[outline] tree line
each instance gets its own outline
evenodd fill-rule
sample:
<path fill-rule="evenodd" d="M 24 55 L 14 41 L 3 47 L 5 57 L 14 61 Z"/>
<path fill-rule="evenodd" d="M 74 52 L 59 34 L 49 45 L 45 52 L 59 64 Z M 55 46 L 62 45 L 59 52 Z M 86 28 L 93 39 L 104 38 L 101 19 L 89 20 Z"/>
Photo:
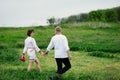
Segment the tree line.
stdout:
<path fill-rule="evenodd" d="M 120 20 L 120 7 L 116 7 L 116 8 L 102 10 L 98 10 L 92 11 L 88 13 L 83 13 L 76 15 L 72 15 L 66 18 L 57 19 L 53 17 L 48 19 L 47 18 L 48 24 L 52 25 L 57 24 L 64 23 L 79 22 L 85 22 L 89 21 L 100 22 L 119 22 Z"/>

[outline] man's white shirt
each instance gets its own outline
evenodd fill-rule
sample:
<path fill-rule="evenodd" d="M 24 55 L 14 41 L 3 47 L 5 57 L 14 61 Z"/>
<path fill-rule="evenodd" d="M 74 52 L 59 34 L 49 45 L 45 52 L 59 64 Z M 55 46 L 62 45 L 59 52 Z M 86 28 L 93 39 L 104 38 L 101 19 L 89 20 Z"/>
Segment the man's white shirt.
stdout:
<path fill-rule="evenodd" d="M 64 35 L 60 34 L 55 34 L 57 35 L 53 36 L 47 48 L 48 52 L 49 51 L 54 47 L 55 51 L 55 58 L 67 58 L 68 56 L 67 51 L 69 50 L 68 41 L 66 37 Z"/>

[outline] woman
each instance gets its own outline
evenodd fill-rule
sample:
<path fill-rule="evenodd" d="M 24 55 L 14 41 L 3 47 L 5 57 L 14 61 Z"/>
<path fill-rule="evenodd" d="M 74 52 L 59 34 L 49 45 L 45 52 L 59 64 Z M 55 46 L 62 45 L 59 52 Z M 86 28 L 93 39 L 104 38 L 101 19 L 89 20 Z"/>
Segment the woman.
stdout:
<path fill-rule="evenodd" d="M 38 71 L 41 71 L 40 63 L 37 57 L 36 58 L 35 50 L 40 53 L 43 54 L 43 53 L 38 47 L 34 38 L 32 38 L 34 35 L 34 31 L 33 29 L 29 30 L 28 30 L 27 34 L 29 36 L 25 39 L 25 43 L 22 55 L 23 58 L 26 52 L 26 50 L 29 57 L 29 64 L 27 70 L 30 71 L 34 62 L 36 63 Z"/>

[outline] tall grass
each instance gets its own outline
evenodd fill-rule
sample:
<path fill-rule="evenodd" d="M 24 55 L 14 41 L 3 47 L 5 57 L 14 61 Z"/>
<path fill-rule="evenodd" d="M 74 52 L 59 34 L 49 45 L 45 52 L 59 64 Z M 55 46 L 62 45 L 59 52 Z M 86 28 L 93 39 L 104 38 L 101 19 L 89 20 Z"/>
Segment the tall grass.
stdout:
<path fill-rule="evenodd" d="M 87 52 L 83 52 L 82 51 L 78 52 L 71 52 L 73 56 L 73 59 L 71 60 L 72 68 L 63 75 L 61 76 L 62 80 L 119 80 L 120 78 L 120 61 L 115 58 L 112 59 L 108 58 L 99 58 L 90 56 L 89 57 Z M 28 73 L 26 69 L 28 64 L 28 60 L 26 62 L 22 62 L 18 61 L 14 63 L 18 63 L 18 65 L 14 65 L 12 62 L 8 63 L 2 63 L 2 65 L 0 65 L 0 80 L 49 80 L 49 77 L 55 75 L 56 69 L 57 69 L 56 65 L 55 60 L 53 57 L 53 50 L 48 56 L 44 57 L 39 54 L 37 54 L 38 57 L 40 61 L 42 69 L 42 72 L 38 72 L 34 63 L 32 70 L 29 72 Z M 29 59 L 27 57 L 25 58 Z"/>
<path fill-rule="evenodd" d="M 85 25 L 88 24 L 88 23 L 83 23 L 86 24 L 81 26 L 79 25 L 68 25 L 70 24 L 61 25 L 63 34 L 65 34 L 68 39 L 70 48 L 72 52 L 71 53 L 73 57 L 71 61 L 72 67 L 69 71 L 62 75 L 62 80 L 120 80 L 120 44 L 119 46 L 120 40 L 120 24 L 118 23 L 105 23 L 104 27 L 104 23 L 101 23 L 102 26 L 100 28 L 100 23 L 90 23 L 91 25 Z M 49 77 L 55 75 L 56 69 L 57 69 L 54 57 L 54 55 L 53 51 L 50 52 L 48 56 L 44 57 L 37 53 L 37 56 L 40 61 L 42 69 L 42 72 L 37 72 L 35 64 L 34 64 L 31 72 L 27 72 L 27 68 L 28 64 L 29 61 L 27 56 L 25 56 L 27 60 L 24 62 L 20 62 L 19 59 L 24 46 L 24 41 L 27 36 L 26 35 L 27 30 L 31 28 L 35 30 L 35 34 L 34 37 L 39 47 L 43 50 L 45 50 L 51 38 L 54 34 L 54 27 L 49 26 L 47 27 L 39 27 L 19 28 L 0 28 L 0 80 L 49 80 Z M 110 27 L 105 27 L 105 26 L 109 26 Z M 96 27 L 93 26 L 95 25 Z"/>
<path fill-rule="evenodd" d="M 113 53 L 120 52 L 120 44 L 119 46 L 120 40 L 120 29 L 119 24 L 105 23 L 111 26 L 110 28 L 98 28 L 100 27 L 95 28 L 87 26 L 79 27 L 64 27 L 64 25 L 60 25 L 63 27 L 63 34 L 65 34 L 67 36 L 71 50 L 76 51 L 76 50 L 93 51 L 94 51 L 112 52 Z M 27 36 L 26 35 L 27 30 L 31 28 L 4 28 L 6 29 L 0 28 L 0 47 L 3 48 L 7 47 L 18 48 L 23 48 L 24 44 L 24 41 Z M 40 48 L 46 48 L 51 38 L 54 34 L 54 27 L 41 27 L 43 28 L 37 27 L 32 28 L 35 29 L 35 34 L 34 38 L 35 38 L 37 43 Z"/>

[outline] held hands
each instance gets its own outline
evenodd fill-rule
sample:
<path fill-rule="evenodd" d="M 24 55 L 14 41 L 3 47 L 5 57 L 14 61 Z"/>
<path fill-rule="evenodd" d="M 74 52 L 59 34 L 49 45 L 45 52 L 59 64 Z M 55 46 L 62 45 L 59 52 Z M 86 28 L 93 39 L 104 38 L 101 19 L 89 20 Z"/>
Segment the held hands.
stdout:
<path fill-rule="evenodd" d="M 44 55 L 44 52 L 41 50 L 38 52 L 42 55 Z"/>
<path fill-rule="evenodd" d="M 44 52 L 43 56 L 47 56 L 49 51 L 45 51 L 47 52 Z"/>
<path fill-rule="evenodd" d="M 39 52 L 42 56 L 46 56 L 48 53 L 48 52 L 47 50 L 44 54 L 44 52 L 40 50 Z"/>
<path fill-rule="evenodd" d="M 47 50 L 44 54 L 44 55 L 48 55 L 49 50 L 48 52 Z"/>

